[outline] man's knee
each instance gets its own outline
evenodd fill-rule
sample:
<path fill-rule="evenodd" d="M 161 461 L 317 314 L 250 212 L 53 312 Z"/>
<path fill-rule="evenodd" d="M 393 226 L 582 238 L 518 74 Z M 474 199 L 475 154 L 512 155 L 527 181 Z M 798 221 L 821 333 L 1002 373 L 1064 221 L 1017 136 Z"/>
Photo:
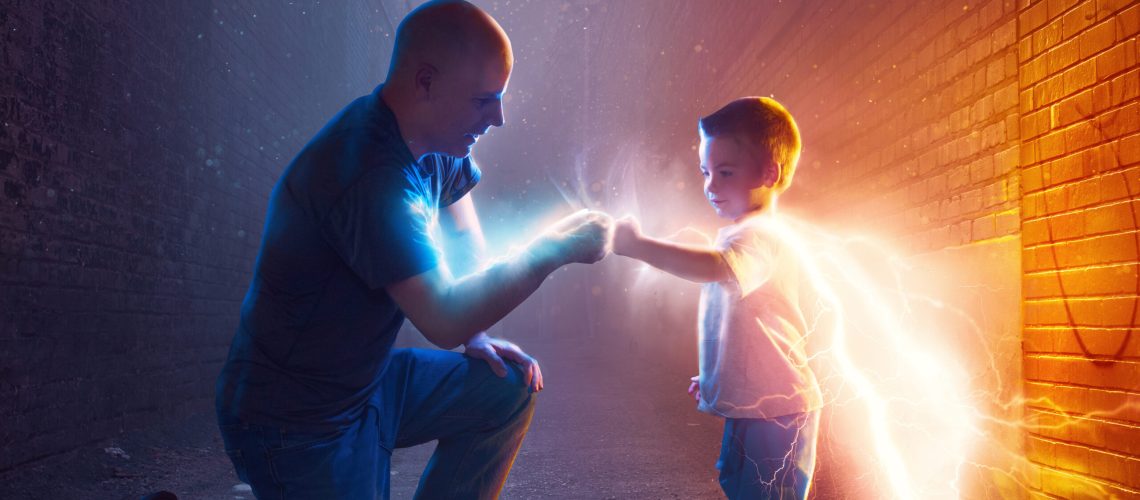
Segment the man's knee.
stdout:
<path fill-rule="evenodd" d="M 528 420 L 534 409 L 536 399 L 521 367 L 514 363 L 507 362 L 508 369 L 505 377 L 499 377 L 493 374 L 488 378 L 486 389 L 489 397 L 493 402 L 497 421 L 504 425 L 522 419 Z"/>

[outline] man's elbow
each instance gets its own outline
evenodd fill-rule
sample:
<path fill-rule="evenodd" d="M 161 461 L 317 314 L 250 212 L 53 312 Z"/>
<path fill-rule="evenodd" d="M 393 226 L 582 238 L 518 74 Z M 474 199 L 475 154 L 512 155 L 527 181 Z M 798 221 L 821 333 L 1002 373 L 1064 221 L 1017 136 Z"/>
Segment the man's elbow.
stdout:
<path fill-rule="evenodd" d="M 441 349 L 450 350 L 465 344 L 469 339 L 478 332 L 469 328 L 465 328 L 461 325 L 447 324 L 436 324 L 421 330 L 421 332 L 428 341 Z"/>
<path fill-rule="evenodd" d="M 463 342 L 456 341 L 453 339 L 444 339 L 434 338 L 428 337 L 428 340 L 434 345 L 442 349 L 447 350 L 451 350 L 456 348 L 463 344 Z"/>

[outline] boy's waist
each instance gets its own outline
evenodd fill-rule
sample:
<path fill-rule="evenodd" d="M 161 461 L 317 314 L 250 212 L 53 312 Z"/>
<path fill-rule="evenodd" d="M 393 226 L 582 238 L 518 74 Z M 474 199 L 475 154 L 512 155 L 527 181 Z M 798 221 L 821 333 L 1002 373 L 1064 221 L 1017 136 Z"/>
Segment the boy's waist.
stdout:
<path fill-rule="evenodd" d="M 779 416 L 816 410 L 822 407 L 822 393 L 811 370 L 800 372 L 785 366 L 788 371 L 782 374 L 754 366 L 752 370 L 720 371 L 707 371 L 703 365 L 699 381 L 701 396 L 700 410 L 721 416 L 737 418 L 771 418 Z"/>

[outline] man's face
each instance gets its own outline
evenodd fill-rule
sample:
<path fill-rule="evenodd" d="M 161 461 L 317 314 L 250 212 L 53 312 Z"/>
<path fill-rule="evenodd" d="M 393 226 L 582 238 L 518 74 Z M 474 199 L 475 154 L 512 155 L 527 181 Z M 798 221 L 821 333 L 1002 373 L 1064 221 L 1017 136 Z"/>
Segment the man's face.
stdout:
<path fill-rule="evenodd" d="M 440 71 L 432 89 L 430 102 L 431 125 L 428 140 L 432 151 L 458 157 L 467 156 L 480 136 L 485 133 L 493 126 L 498 127 L 504 125 L 503 98 L 511 73 L 511 62 L 508 54 L 465 58 Z"/>
<path fill-rule="evenodd" d="M 700 150 L 700 170 L 704 179 L 704 190 L 707 199 L 720 217 L 736 220 L 750 212 L 764 207 L 771 199 L 774 193 L 773 186 L 777 179 L 777 166 L 772 162 L 763 162 L 759 159 L 765 155 L 757 154 L 756 147 L 749 147 L 734 137 L 709 137 L 702 135 Z"/>

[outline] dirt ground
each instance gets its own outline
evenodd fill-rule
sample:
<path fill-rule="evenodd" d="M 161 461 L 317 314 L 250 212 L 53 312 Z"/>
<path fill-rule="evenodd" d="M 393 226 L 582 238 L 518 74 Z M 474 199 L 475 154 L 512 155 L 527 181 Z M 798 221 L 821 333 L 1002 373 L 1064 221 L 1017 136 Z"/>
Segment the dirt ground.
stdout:
<path fill-rule="evenodd" d="M 504 499 L 557 498 L 613 499 L 660 498 L 696 499 L 721 497 L 714 467 L 720 441 L 721 421 L 696 412 L 684 392 L 688 374 L 641 356 L 624 357 L 623 353 L 590 351 L 585 343 L 549 341 L 526 346 L 542 361 L 547 380 L 530 430 L 504 490 Z M 54 498 L 79 499 L 137 499 L 146 494 L 166 489 L 182 499 L 252 499 L 252 494 L 236 478 L 222 448 L 211 413 L 205 413 L 168 426 L 124 434 L 115 440 L 86 444 L 74 452 L 0 475 L 0 498 L 11 500 Z M 391 498 L 411 498 L 434 443 L 397 451 L 392 460 Z"/>

